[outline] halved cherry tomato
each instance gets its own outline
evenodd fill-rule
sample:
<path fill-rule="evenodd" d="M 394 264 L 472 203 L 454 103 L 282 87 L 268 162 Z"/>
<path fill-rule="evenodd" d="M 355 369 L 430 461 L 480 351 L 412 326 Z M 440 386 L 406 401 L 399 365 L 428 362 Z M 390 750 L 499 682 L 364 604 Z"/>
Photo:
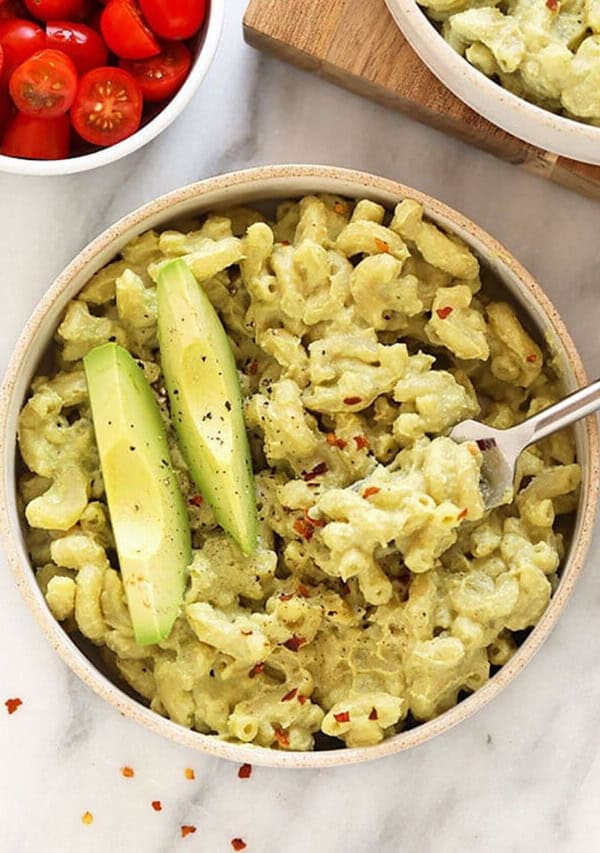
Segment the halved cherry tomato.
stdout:
<path fill-rule="evenodd" d="M 120 60 L 120 66 L 132 74 L 139 84 L 145 101 L 151 102 L 164 100 L 174 94 L 181 86 L 188 74 L 191 64 L 191 55 L 189 49 L 180 42 L 164 42 L 160 55 L 143 60 Z"/>
<path fill-rule="evenodd" d="M 15 19 L 0 23 L 0 45 L 3 49 L 4 61 L 0 84 L 6 85 L 15 68 L 35 53 L 44 49 L 45 45 L 45 33 L 36 23 L 23 19 Z"/>
<path fill-rule="evenodd" d="M 154 35 L 146 25 L 134 0 L 111 0 L 102 12 L 101 23 L 101 28 L 104 39 L 110 50 L 121 58 L 134 60 L 147 58 L 160 53 L 160 46 Z"/>
<path fill-rule="evenodd" d="M 46 119 L 18 113 L 7 128 L 2 145 L 1 153 L 8 156 L 35 159 L 57 160 L 66 158 L 69 154 L 70 136 L 70 123 L 67 115 Z"/>
<path fill-rule="evenodd" d="M 154 33 L 164 38 L 181 40 L 189 38 L 199 30 L 206 16 L 206 0 L 140 0 L 140 5 L 147 22 Z"/>
<path fill-rule="evenodd" d="M 86 4 L 86 0 L 24 0 L 26 6 L 31 15 L 41 20 L 45 21 L 71 19 L 77 19 L 83 14 Z"/>
<path fill-rule="evenodd" d="M 51 49 L 60 50 L 68 56 L 74 63 L 78 72 L 82 74 L 96 67 L 105 66 L 108 58 L 108 51 L 99 33 L 84 24 L 65 22 L 50 22 L 46 28 L 46 46 Z"/>
<path fill-rule="evenodd" d="M 92 70 L 81 78 L 76 97 L 71 112 L 71 120 L 76 131 L 85 140 L 95 145 L 106 146 L 112 145 L 132 135 L 138 128 L 141 121 L 143 102 L 142 93 L 138 84 L 132 75 L 120 68 L 106 67 Z"/>
<path fill-rule="evenodd" d="M 77 89 L 77 72 L 73 61 L 61 51 L 47 49 L 35 54 L 19 66 L 13 73 L 10 79 L 9 92 L 17 108 L 26 115 L 49 118 L 64 114 L 69 110 L 74 100 Z"/>

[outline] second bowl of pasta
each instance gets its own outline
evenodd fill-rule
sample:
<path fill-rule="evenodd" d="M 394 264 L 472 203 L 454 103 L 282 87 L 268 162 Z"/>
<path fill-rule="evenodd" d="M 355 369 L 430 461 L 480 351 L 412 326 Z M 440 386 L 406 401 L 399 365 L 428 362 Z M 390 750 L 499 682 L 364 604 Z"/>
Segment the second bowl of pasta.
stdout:
<path fill-rule="evenodd" d="M 3 466 L 1 524 L 4 543 L 22 593 L 53 644 L 79 677 L 126 714 L 175 741 L 231 759 L 282 766 L 322 766 L 362 761 L 408 748 L 448 729 L 491 699 L 525 665 L 557 619 L 579 572 L 591 533 L 597 495 L 598 446 L 595 423 L 579 424 L 522 454 L 512 503 L 486 514 L 479 488 L 480 450 L 446 437 L 452 426 L 470 416 L 505 428 L 542 409 L 585 380 L 579 357 L 564 326 L 538 285 L 494 240 L 456 212 L 409 188 L 370 175 L 323 167 L 272 167 L 215 178 L 165 196 L 125 218 L 87 247 L 55 282 L 27 325 L 7 373 L 0 410 Z M 141 645 L 114 519 L 83 362 L 93 350 L 113 346 L 130 354 L 162 420 L 166 455 L 182 499 L 192 552 L 180 603 L 167 632 Z M 177 409 L 165 373 L 156 282 L 176 259 L 216 310 L 234 361 L 253 467 L 252 487 L 258 533 L 257 544 L 241 549 L 222 527 L 208 492 L 200 490 L 175 421 Z M 232 403 L 208 396 L 203 421 L 223 420 Z"/>
<path fill-rule="evenodd" d="M 593 4 L 583 2 L 565 3 L 542 0 L 484 4 L 468 0 L 386 0 L 390 12 L 412 48 L 433 73 L 458 97 L 485 118 L 517 137 L 552 154 L 595 165 L 600 164 L 600 104 L 597 81 L 600 70 L 599 22 Z"/>

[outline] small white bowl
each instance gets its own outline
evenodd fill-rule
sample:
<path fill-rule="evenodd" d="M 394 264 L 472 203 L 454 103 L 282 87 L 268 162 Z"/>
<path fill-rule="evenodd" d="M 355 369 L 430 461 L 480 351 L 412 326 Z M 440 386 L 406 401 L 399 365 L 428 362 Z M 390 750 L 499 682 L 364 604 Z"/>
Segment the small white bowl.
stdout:
<path fill-rule="evenodd" d="M 600 128 L 557 115 L 528 102 L 505 89 L 487 77 L 454 50 L 444 39 L 414 0 L 385 0 L 395 21 L 412 48 L 437 78 L 462 101 L 491 122 L 520 139 L 545 151 L 592 165 L 600 165 Z"/>
<path fill-rule="evenodd" d="M 307 752 L 289 752 L 228 742 L 183 727 L 158 715 L 107 678 L 89 646 L 80 648 L 51 614 L 34 576 L 24 537 L 17 504 L 15 475 L 17 420 L 31 381 L 68 305 L 95 272 L 112 260 L 133 237 L 151 228 L 163 229 L 180 220 L 221 208 L 274 202 L 316 193 L 333 193 L 354 199 L 369 198 L 390 208 L 406 196 L 418 200 L 433 221 L 464 239 L 504 287 L 555 353 L 569 390 L 587 382 L 578 352 L 555 308 L 535 281 L 502 245 L 464 216 L 432 198 L 394 181 L 350 170 L 319 166 L 271 166 L 220 176 L 181 189 L 160 198 L 127 215 L 86 247 L 53 283 L 33 313 L 16 346 L 0 392 L 0 538 L 23 597 L 54 648 L 82 680 L 125 715 L 177 743 L 234 761 L 282 767 L 321 767 L 356 763 L 395 753 L 421 744 L 470 716 L 498 694 L 524 668 L 553 628 L 569 597 L 580 571 L 592 534 L 600 484 L 598 430 L 595 418 L 579 422 L 575 428 L 578 456 L 583 472 L 581 495 L 573 535 L 564 560 L 560 582 L 542 618 L 509 662 L 478 691 L 435 719 L 387 739 L 376 746 Z"/>
<path fill-rule="evenodd" d="M 103 166 L 121 159 L 141 148 L 161 133 L 181 114 L 196 92 L 207 73 L 216 53 L 223 26 L 225 10 L 225 0 L 209 0 L 206 19 L 201 33 L 197 39 L 195 51 L 196 55 L 187 79 L 181 88 L 165 107 L 135 133 L 121 142 L 91 153 L 59 160 L 37 160 L 11 157 L 0 155 L 0 172 L 34 176 L 63 175 L 87 171 Z"/>

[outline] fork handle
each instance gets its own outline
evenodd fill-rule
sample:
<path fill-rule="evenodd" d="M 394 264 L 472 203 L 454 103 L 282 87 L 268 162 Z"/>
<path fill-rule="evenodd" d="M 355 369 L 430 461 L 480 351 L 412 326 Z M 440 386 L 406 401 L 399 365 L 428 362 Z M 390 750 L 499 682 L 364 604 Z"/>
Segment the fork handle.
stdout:
<path fill-rule="evenodd" d="M 576 391 L 565 398 L 528 419 L 521 425 L 531 427 L 531 432 L 528 428 L 528 444 L 535 442 L 561 429 L 570 425 L 584 417 L 593 413 L 600 409 L 600 379 L 585 387 Z"/>

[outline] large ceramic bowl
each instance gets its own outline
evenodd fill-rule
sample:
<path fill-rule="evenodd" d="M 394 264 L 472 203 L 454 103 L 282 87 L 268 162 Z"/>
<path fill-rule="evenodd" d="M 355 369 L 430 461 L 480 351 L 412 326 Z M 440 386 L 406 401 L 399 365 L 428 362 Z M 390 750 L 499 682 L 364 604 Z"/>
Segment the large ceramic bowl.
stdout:
<path fill-rule="evenodd" d="M 454 50 L 442 37 L 415 0 L 386 0 L 387 6 L 406 39 L 420 58 L 447 88 L 474 110 L 499 127 L 519 138 L 546 151 L 582 162 L 596 165 L 600 164 L 600 128 L 557 115 L 528 102 L 505 89 L 487 77 Z"/>
<path fill-rule="evenodd" d="M 109 680 L 93 662 L 93 654 L 88 647 L 86 656 L 52 616 L 36 583 L 24 541 L 16 500 L 15 474 L 17 418 L 41 357 L 52 339 L 67 304 L 95 272 L 111 260 L 131 238 L 149 228 L 165 228 L 172 220 L 225 206 L 266 202 L 315 193 L 336 193 L 352 198 L 367 197 L 390 207 L 406 196 L 419 200 L 432 220 L 461 236 L 504 285 L 510 297 L 555 350 L 563 367 L 566 384 L 573 389 L 587 381 L 579 355 L 555 308 L 532 277 L 495 240 L 462 215 L 426 195 L 389 180 L 342 169 L 308 166 L 279 166 L 234 173 L 189 186 L 154 201 L 121 220 L 84 249 L 52 285 L 24 329 L 9 366 L 0 395 L 0 531 L 5 550 L 23 596 L 48 639 L 73 671 L 90 687 L 126 715 L 175 742 L 239 762 L 247 762 L 284 767 L 315 767 L 348 764 L 387 755 L 420 744 L 465 719 L 497 695 L 524 667 L 548 635 L 564 607 L 579 574 L 591 536 L 598 494 L 599 466 L 598 433 L 594 419 L 578 423 L 576 430 L 578 455 L 583 467 L 583 486 L 573 536 L 566 558 L 560 583 L 545 614 L 512 659 L 480 690 L 436 719 L 388 739 L 375 747 L 296 753 L 233 744 L 183 728 L 157 715 Z"/>
<path fill-rule="evenodd" d="M 25 159 L 0 155 L 0 172 L 42 176 L 51 175 L 62 175 L 88 171 L 122 159 L 147 144 L 166 129 L 183 111 L 197 91 L 209 70 L 217 50 L 223 26 L 225 10 L 225 0 L 208 0 L 206 20 L 200 33 L 195 39 L 193 50 L 194 57 L 190 72 L 184 84 L 172 99 L 162 108 L 145 121 L 137 132 L 115 145 L 63 159 L 51 161 Z"/>

